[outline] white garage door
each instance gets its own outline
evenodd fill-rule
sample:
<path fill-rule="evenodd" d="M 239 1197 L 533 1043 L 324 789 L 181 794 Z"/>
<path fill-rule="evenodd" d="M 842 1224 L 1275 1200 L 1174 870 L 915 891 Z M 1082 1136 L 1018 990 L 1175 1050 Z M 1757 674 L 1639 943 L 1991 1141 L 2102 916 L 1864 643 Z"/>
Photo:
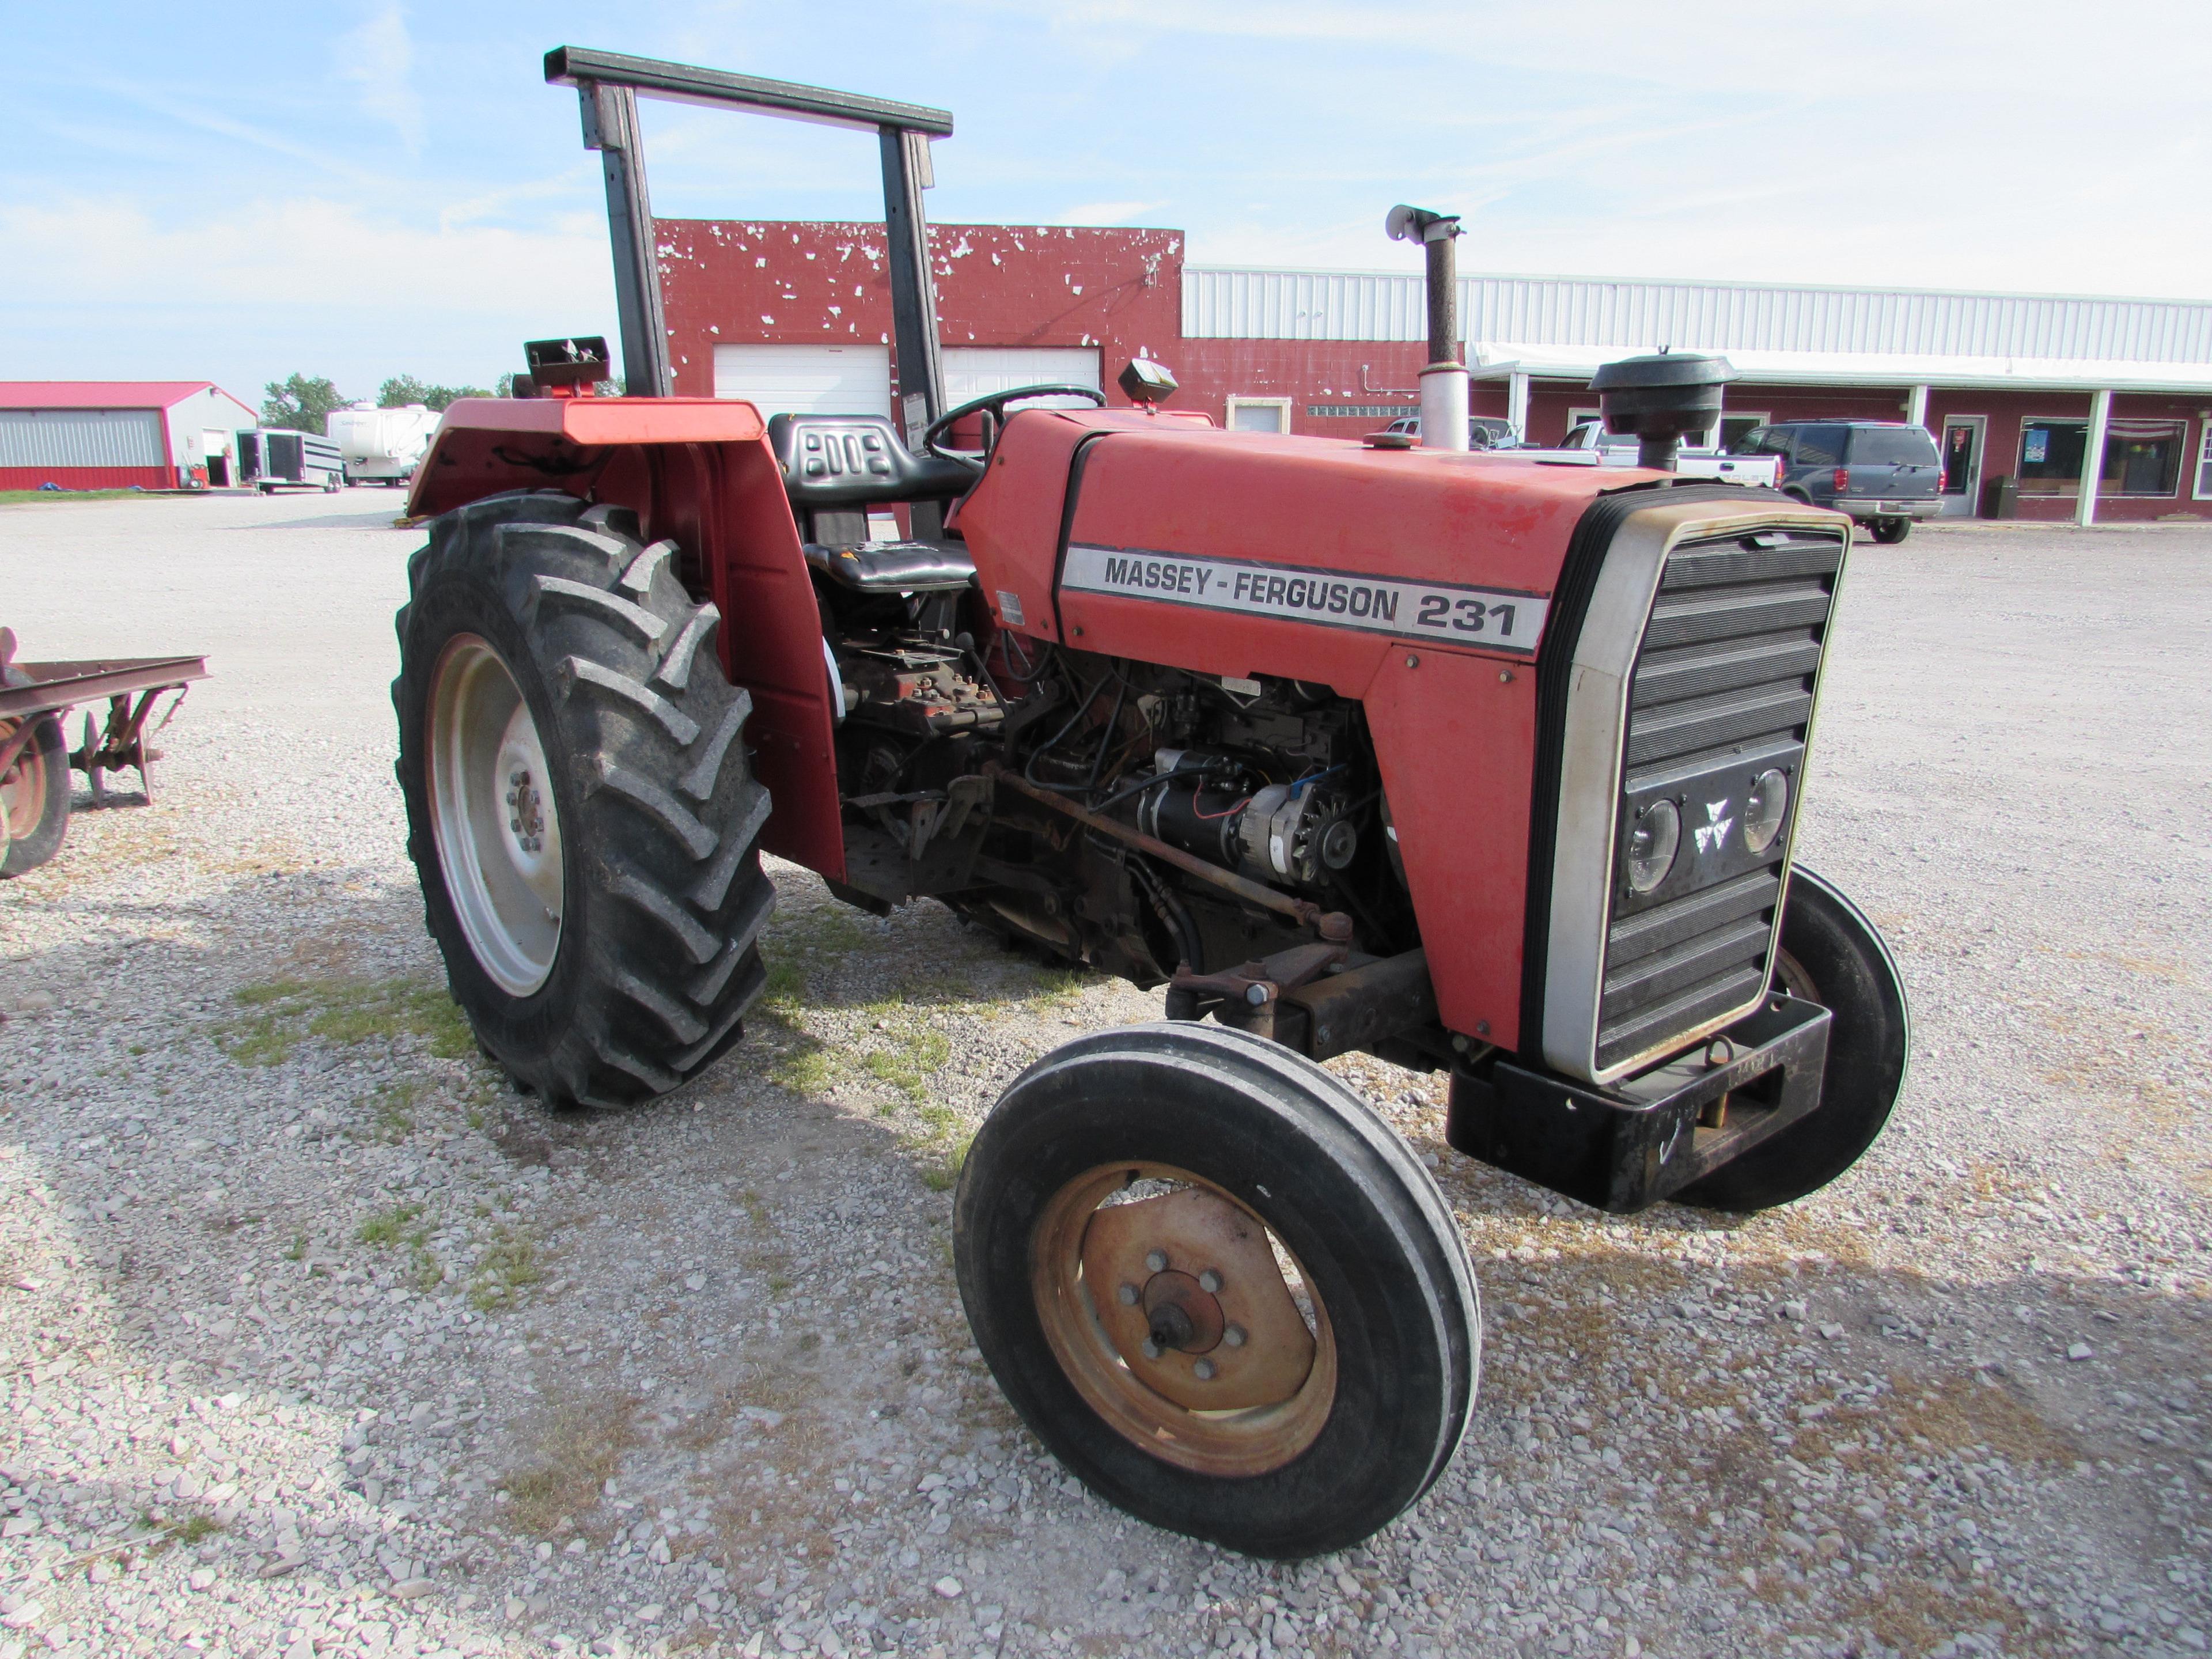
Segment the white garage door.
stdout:
<path fill-rule="evenodd" d="M 890 414 L 890 350 L 884 345 L 811 345 L 726 344 L 714 349 L 714 389 L 717 398 L 742 398 L 754 403 L 763 413 Z"/>
<path fill-rule="evenodd" d="M 1101 388 L 1101 360 L 1098 348 L 1036 348 L 947 347 L 942 353 L 947 408 L 977 397 L 1030 385 L 1062 384 Z"/>
<path fill-rule="evenodd" d="M 714 348 L 715 396 L 750 400 L 764 412 L 890 414 L 890 349 L 881 345 L 724 344 Z M 952 347 L 943 350 L 943 365 L 948 407 L 992 392 L 1042 384 L 1101 386 L 1101 356 L 1097 348 L 1019 348 Z"/>

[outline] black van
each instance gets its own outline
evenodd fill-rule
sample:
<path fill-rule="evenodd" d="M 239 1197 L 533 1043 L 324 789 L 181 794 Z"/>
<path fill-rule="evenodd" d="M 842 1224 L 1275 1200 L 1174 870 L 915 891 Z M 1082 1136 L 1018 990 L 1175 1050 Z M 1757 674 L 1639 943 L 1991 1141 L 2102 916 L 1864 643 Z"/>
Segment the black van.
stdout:
<path fill-rule="evenodd" d="M 1881 543 L 1899 543 L 1906 538 L 1914 520 L 1936 516 L 1941 510 L 1942 465 L 1933 438 L 1922 427 L 1899 422 L 1862 421 L 1808 421 L 1777 423 L 1751 429 L 1731 447 L 1735 454 L 1781 456 L 1780 489 L 1797 499 L 1847 514 Z"/>

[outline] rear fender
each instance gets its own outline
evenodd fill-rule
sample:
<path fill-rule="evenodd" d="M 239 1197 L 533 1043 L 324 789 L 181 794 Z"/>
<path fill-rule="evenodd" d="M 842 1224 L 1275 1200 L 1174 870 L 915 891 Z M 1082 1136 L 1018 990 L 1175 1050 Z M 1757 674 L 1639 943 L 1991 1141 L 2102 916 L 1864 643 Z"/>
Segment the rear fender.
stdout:
<path fill-rule="evenodd" d="M 819 614 L 781 473 L 757 409 L 743 401 L 716 399 L 460 399 L 448 410 L 410 489 L 409 511 L 430 517 L 505 490 L 550 489 L 636 510 L 647 540 L 674 539 L 687 561 L 680 574 L 719 611 L 718 653 L 728 678 L 750 693 L 753 711 L 745 732 L 756 773 L 775 804 L 760 842 L 765 849 L 841 881 L 845 875 L 828 685 L 823 663 Z"/>

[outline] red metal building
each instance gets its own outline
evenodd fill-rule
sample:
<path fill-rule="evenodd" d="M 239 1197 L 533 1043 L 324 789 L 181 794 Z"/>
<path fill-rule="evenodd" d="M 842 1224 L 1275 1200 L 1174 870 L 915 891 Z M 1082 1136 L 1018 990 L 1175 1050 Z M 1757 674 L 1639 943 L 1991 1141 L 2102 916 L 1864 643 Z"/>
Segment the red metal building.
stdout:
<path fill-rule="evenodd" d="M 1479 275 L 1462 278 L 1460 309 L 1477 412 L 1509 416 L 1535 442 L 1555 441 L 1595 406 L 1587 381 L 1600 363 L 1664 345 L 1726 354 L 1737 370 L 1719 441 L 1768 420 L 1829 417 L 1910 420 L 1927 425 L 1950 463 L 1947 512 L 1977 514 L 1998 477 L 2016 479 L 2021 518 L 2212 518 L 2212 303 L 2104 298 Z M 1176 403 L 1244 428 L 1357 436 L 1413 408 L 1425 329 L 1419 272 L 1287 271 L 1187 266 L 1181 231 L 1141 228 L 942 225 L 929 233 L 950 398 L 1053 380 L 1103 387 L 1137 355 L 1166 362 L 1183 386 Z M 896 377 L 883 227 L 878 223 L 658 221 L 664 294 L 678 393 L 750 397 L 767 408 L 891 411 Z M 2102 456 L 2094 491 L 2081 489 L 2091 453 Z"/>
<path fill-rule="evenodd" d="M 188 488 L 234 483 L 236 434 L 258 424 L 254 410 L 208 382 L 0 382 L 0 489 L 38 489 L 49 483 L 64 489 Z"/>

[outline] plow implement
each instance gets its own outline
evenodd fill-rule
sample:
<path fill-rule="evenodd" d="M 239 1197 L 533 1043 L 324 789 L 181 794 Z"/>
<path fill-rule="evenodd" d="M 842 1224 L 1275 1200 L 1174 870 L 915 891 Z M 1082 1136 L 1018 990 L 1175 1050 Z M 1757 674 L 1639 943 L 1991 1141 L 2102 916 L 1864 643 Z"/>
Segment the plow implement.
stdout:
<path fill-rule="evenodd" d="M 154 800 L 151 768 L 161 755 L 150 741 L 173 718 L 191 684 L 209 674 L 204 658 L 191 656 L 18 663 L 13 630 L 0 628 L 0 876 L 16 876 L 52 859 L 65 832 L 70 802 L 70 769 L 86 773 L 95 808 L 107 804 L 106 775 L 126 769 L 136 770 L 146 803 Z M 68 750 L 62 719 L 72 708 L 104 701 L 108 704 L 105 719 L 87 712 L 79 747 Z"/>

